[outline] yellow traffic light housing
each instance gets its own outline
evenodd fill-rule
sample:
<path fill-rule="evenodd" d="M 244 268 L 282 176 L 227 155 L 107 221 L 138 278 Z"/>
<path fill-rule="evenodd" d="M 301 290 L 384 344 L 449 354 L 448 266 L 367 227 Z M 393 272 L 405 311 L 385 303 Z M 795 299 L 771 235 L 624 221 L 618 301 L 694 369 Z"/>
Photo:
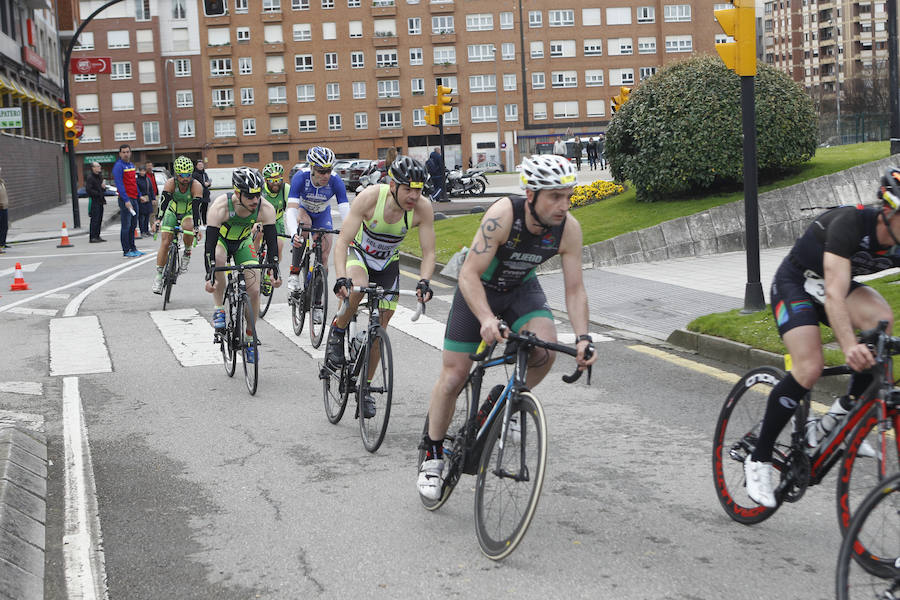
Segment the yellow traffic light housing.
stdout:
<path fill-rule="evenodd" d="M 734 42 L 716 43 L 716 49 L 726 66 L 740 76 L 755 76 L 757 72 L 756 35 L 756 23 L 755 6 L 753 0 L 734 0 L 735 8 L 715 10 L 714 14 L 723 31 L 734 39 Z"/>
<path fill-rule="evenodd" d="M 450 106 L 452 99 L 450 95 L 454 89 L 441 85 L 437 85 L 437 98 L 436 111 L 439 116 L 452 111 L 452 106 Z"/>
<path fill-rule="evenodd" d="M 433 105 L 427 105 L 423 107 L 425 112 L 425 120 L 427 124 L 435 126 L 439 126 L 440 122 L 440 117 L 437 111 L 437 106 L 432 104 Z"/>
<path fill-rule="evenodd" d="M 64 108 L 63 111 L 64 139 L 68 141 L 72 140 L 77 143 L 78 136 L 77 125 L 77 121 L 74 109 L 70 108 Z"/>
<path fill-rule="evenodd" d="M 624 103 L 628 101 L 630 94 L 632 88 L 621 86 L 620 89 L 620 94 L 613 97 L 613 112 L 617 112 L 621 108 Z"/>

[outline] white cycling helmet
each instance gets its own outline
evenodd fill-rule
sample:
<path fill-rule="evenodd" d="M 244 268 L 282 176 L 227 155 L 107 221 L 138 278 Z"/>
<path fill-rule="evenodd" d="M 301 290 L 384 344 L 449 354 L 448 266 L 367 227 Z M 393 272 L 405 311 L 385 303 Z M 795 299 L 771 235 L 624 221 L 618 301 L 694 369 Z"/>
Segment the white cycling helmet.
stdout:
<path fill-rule="evenodd" d="M 310 149 L 307 153 L 307 162 L 324 169 L 331 168 L 335 161 L 335 155 L 333 151 L 326 147 L 317 146 Z"/>
<path fill-rule="evenodd" d="M 544 189 L 559 189 L 577 186 L 577 172 L 571 163 L 564 157 L 553 154 L 542 154 L 524 157 L 521 165 L 520 182 L 523 189 L 539 190 Z"/>

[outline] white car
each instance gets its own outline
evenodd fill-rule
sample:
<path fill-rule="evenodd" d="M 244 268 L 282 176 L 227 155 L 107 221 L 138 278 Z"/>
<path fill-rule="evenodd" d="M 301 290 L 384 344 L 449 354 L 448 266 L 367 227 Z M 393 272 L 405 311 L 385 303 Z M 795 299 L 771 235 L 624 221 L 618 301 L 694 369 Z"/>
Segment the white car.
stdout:
<path fill-rule="evenodd" d="M 475 168 L 483 169 L 487 173 L 499 173 L 503 171 L 502 166 L 498 162 L 491 160 L 486 160 L 488 161 L 483 161 L 476 164 Z"/>

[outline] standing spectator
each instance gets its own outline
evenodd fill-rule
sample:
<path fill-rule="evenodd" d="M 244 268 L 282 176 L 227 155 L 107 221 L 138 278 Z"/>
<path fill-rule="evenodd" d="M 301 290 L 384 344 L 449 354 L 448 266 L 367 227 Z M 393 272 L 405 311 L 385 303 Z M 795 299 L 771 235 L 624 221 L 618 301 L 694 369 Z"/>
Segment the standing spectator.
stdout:
<path fill-rule="evenodd" d="M 145 166 L 147 176 L 149 177 L 153 192 L 151 195 L 151 200 L 154 201 L 159 195 L 158 188 L 154 172 L 154 165 L 152 161 L 146 161 Z"/>
<path fill-rule="evenodd" d="M 206 225 L 206 217 L 210 199 L 211 180 L 205 171 L 204 161 L 198 160 L 192 177 L 201 183 L 203 190 L 203 195 L 199 210 L 198 217 L 199 224 Z"/>
<path fill-rule="evenodd" d="M 8 195 L 5 181 L 0 173 L 0 254 L 5 253 L 5 249 L 10 247 L 7 244 L 8 222 Z"/>
<path fill-rule="evenodd" d="M 589 162 L 589 166 L 591 170 L 595 170 L 597 165 L 597 148 L 595 139 L 592 136 L 587 143 L 587 157 Z"/>
<path fill-rule="evenodd" d="M 138 221 L 139 227 L 142 237 L 150 235 L 149 221 L 155 199 L 155 196 L 152 182 L 153 178 L 152 173 L 147 173 L 146 168 L 143 166 L 138 169 L 137 183 L 139 191 L 139 200 Z"/>
<path fill-rule="evenodd" d="M 565 157 L 567 154 L 566 144 L 563 142 L 562 138 L 558 136 L 553 146 L 553 153 L 557 155 Z"/>
<path fill-rule="evenodd" d="M 572 149 L 573 156 L 575 159 L 578 172 L 581 170 L 581 166 L 582 154 L 584 146 L 580 139 L 580 137 L 576 135 L 574 141 Z"/>
<path fill-rule="evenodd" d="M 90 218 L 89 235 L 89 243 L 105 242 L 107 240 L 100 238 L 100 232 L 106 200 L 105 199 L 105 183 L 102 175 L 100 163 L 95 161 L 91 163 L 90 171 L 85 179 L 85 188 L 89 198 L 88 214 Z"/>
<path fill-rule="evenodd" d="M 597 154 L 601 169 L 606 168 L 606 163 L 604 155 L 604 150 L 605 136 L 601 133 L 598 138 L 597 143 Z"/>
<path fill-rule="evenodd" d="M 432 200 L 442 202 L 449 201 L 445 194 L 444 186 L 445 166 L 444 161 L 438 147 L 434 147 L 426 163 L 426 167 L 431 178 L 431 184 L 433 191 L 432 196 Z"/>
<path fill-rule="evenodd" d="M 119 157 L 114 166 L 112 172 L 118 195 L 121 223 L 120 239 L 123 250 L 123 256 L 130 257 L 136 257 L 145 254 L 136 249 L 134 236 L 137 220 L 137 207 L 139 194 L 137 186 L 135 165 L 131 162 L 131 147 L 127 144 L 122 144 L 119 148 Z"/>

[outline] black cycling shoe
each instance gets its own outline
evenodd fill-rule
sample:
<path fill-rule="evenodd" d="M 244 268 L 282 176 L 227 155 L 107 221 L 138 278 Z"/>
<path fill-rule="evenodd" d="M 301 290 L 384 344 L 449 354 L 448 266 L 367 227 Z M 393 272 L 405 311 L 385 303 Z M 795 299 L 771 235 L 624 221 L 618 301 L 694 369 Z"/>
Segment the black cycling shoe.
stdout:
<path fill-rule="evenodd" d="M 368 419 L 374 417 L 376 413 L 376 409 L 375 400 L 371 395 L 367 393 L 363 398 L 362 409 L 362 414 L 364 418 Z"/>
<path fill-rule="evenodd" d="M 333 331 L 328 338 L 326 350 L 326 364 L 332 368 L 337 368 L 344 364 L 343 341 L 343 334 L 337 334 Z"/>

